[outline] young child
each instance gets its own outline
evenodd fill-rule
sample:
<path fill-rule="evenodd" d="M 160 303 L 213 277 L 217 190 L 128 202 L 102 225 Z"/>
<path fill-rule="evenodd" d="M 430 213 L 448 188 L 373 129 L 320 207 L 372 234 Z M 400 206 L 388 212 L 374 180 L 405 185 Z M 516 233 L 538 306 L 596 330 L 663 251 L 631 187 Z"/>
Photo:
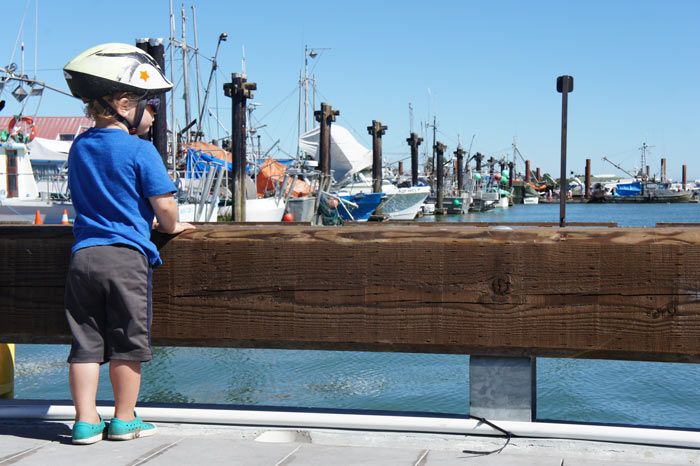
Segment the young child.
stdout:
<path fill-rule="evenodd" d="M 124 440 L 153 435 L 156 431 L 155 425 L 142 421 L 134 411 L 141 382 L 141 363 L 152 359 L 150 342 L 152 269 L 163 263 L 155 246 L 149 239 L 155 214 L 160 232 L 176 234 L 194 226 L 177 221 L 177 206 L 173 194 L 176 190 L 155 148 L 151 143 L 134 136 L 145 134 L 152 124 L 159 104 L 153 95 L 170 90 L 172 86 L 153 59 L 138 48 L 124 44 L 103 44 L 89 49 L 77 56 L 63 68 L 70 91 L 87 103 L 86 113 L 95 120 L 95 127 L 78 136 L 70 149 L 68 170 L 71 195 L 76 214 L 73 230 L 75 239 L 65 290 L 66 315 L 73 337 L 69 359 L 69 381 L 76 412 L 71 441 L 76 444 L 91 444 L 103 439 L 105 423 L 96 411 L 96 398 L 100 365 L 109 361 L 109 373 L 114 393 L 115 411 L 106 434 L 109 439 Z"/>

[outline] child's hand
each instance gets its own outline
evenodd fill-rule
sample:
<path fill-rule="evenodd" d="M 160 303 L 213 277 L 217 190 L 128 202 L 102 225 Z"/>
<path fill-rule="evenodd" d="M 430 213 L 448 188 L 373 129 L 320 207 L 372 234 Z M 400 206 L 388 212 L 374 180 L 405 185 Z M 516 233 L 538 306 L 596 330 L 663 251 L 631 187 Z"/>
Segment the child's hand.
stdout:
<path fill-rule="evenodd" d="M 170 234 L 178 234 L 186 230 L 191 229 L 195 229 L 197 228 L 193 225 L 189 223 L 183 222 L 177 222 L 172 230 L 167 231 L 164 229 L 162 229 L 160 225 L 158 225 L 157 230 L 163 233 Z"/>

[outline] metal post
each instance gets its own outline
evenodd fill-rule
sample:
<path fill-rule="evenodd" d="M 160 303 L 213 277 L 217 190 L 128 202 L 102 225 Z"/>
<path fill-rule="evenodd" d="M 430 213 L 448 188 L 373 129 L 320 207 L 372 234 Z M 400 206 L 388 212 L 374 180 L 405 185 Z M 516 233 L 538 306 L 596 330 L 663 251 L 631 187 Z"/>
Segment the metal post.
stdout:
<path fill-rule="evenodd" d="M 314 111 L 315 120 L 320 123 L 319 146 L 319 169 L 325 176 L 330 176 L 331 167 L 330 152 L 330 127 L 336 116 L 339 115 L 339 111 L 333 109 L 330 104 L 321 102 L 321 111 Z"/>
<path fill-rule="evenodd" d="M 446 149 L 446 146 L 440 142 L 436 142 L 434 149 L 436 156 L 436 189 L 437 193 L 436 208 L 438 210 L 443 210 L 444 192 L 443 184 L 444 172 L 444 153 Z"/>
<path fill-rule="evenodd" d="M 469 413 L 474 416 L 482 417 L 493 420 L 501 420 L 530 422 L 536 420 L 536 359 L 532 357 L 509 357 L 479 356 L 471 355 L 469 364 L 470 406 Z"/>
<path fill-rule="evenodd" d="M 590 199 L 591 195 L 591 159 L 586 159 L 585 172 L 585 199 Z"/>
<path fill-rule="evenodd" d="M 232 77 L 232 82 L 224 85 L 225 96 L 232 98 L 232 129 L 231 133 L 232 143 L 233 171 L 229 173 L 229 185 L 232 191 L 232 219 L 236 222 L 245 222 L 245 209 L 246 191 L 245 187 L 246 167 L 246 108 L 247 100 L 253 98 L 253 91 L 257 89 L 256 83 L 249 83 L 242 74 L 234 73 Z"/>
<path fill-rule="evenodd" d="M 416 186 L 418 183 L 418 146 L 422 143 L 423 139 L 419 137 L 415 132 L 411 132 L 410 137 L 405 140 L 411 148 L 411 166 L 412 186 Z"/>
<path fill-rule="evenodd" d="M 574 83 L 572 76 L 565 75 L 557 78 L 557 92 L 562 93 L 562 112 L 561 135 L 561 159 L 560 182 L 560 227 L 565 227 L 566 205 L 567 181 L 566 162 L 567 132 L 568 94 L 573 91 Z"/>
<path fill-rule="evenodd" d="M 465 152 L 460 145 L 454 152 L 456 164 L 457 182 L 457 195 L 461 197 L 464 182 L 463 177 L 463 159 Z"/>
<path fill-rule="evenodd" d="M 368 133 L 372 136 L 373 158 L 372 168 L 373 188 L 373 193 L 382 193 L 382 188 L 383 175 L 382 170 L 382 147 L 381 143 L 382 137 L 385 133 L 388 127 L 382 125 L 380 121 L 376 120 L 372 120 L 372 125 L 367 127 Z"/>

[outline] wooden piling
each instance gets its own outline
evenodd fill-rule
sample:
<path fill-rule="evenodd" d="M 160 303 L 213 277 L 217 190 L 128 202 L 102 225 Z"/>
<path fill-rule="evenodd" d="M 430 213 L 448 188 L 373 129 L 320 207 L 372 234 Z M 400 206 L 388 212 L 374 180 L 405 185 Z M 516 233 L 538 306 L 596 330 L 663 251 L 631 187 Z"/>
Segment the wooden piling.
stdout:
<path fill-rule="evenodd" d="M 437 193 L 436 206 L 436 210 L 442 210 L 444 201 L 444 153 L 446 149 L 446 146 L 440 142 L 436 142 L 434 149 L 436 154 L 436 189 Z"/>
<path fill-rule="evenodd" d="M 511 162 L 508 163 L 509 173 L 508 186 L 510 190 L 513 186 L 514 177 L 514 173 L 515 163 L 511 161 Z"/>
<path fill-rule="evenodd" d="M 481 173 L 482 165 L 482 161 L 484 157 L 484 155 L 479 152 L 477 152 L 474 157 L 475 163 L 475 172 L 477 173 Z"/>
<path fill-rule="evenodd" d="M 411 149 L 411 178 L 412 186 L 416 186 L 418 183 L 418 167 L 419 163 L 418 158 L 418 146 L 422 143 L 423 139 L 418 137 L 417 133 L 410 133 L 410 137 L 405 140 L 409 145 Z"/>
<path fill-rule="evenodd" d="M 464 184 L 463 175 L 463 159 L 465 152 L 461 146 L 457 146 L 459 147 L 454 151 L 456 168 L 457 180 L 457 194 L 461 195 Z"/>
<path fill-rule="evenodd" d="M 682 166 L 682 189 L 685 191 L 687 188 L 687 167 L 684 163 Z"/>
<path fill-rule="evenodd" d="M 225 96 L 232 98 L 232 129 L 231 133 L 232 145 L 233 170 L 229 174 L 229 185 L 232 189 L 232 220 L 238 222 L 245 222 L 245 208 L 246 192 L 245 188 L 246 166 L 246 114 L 247 100 L 253 98 L 253 91 L 257 89 L 256 83 L 249 83 L 244 75 L 237 73 L 233 73 L 231 82 L 224 85 Z"/>
<path fill-rule="evenodd" d="M 590 199 L 591 195 L 591 159 L 586 159 L 585 170 L 585 199 Z"/>
<path fill-rule="evenodd" d="M 382 143 L 381 145 L 382 137 L 388 128 L 387 126 L 383 126 L 379 120 L 373 120 L 372 125 L 367 127 L 368 133 L 372 136 L 373 158 L 372 168 L 373 188 L 373 193 L 382 193 L 382 188 L 383 175 L 382 166 Z"/>
<path fill-rule="evenodd" d="M 541 171 L 540 167 L 537 167 L 535 173 L 537 183 L 541 181 Z"/>
<path fill-rule="evenodd" d="M 400 177 L 404 175 L 404 165 L 403 161 L 399 161 L 398 164 L 398 176 Z"/>
<path fill-rule="evenodd" d="M 331 105 L 327 103 L 321 103 L 321 110 L 314 111 L 315 120 L 320 123 L 319 144 L 319 170 L 324 175 L 329 176 L 331 171 L 330 152 L 330 140 L 331 123 L 335 121 L 337 115 L 339 115 L 339 111 L 333 109 Z"/>
<path fill-rule="evenodd" d="M 168 151 L 167 117 L 167 94 L 163 92 L 155 95 L 159 100 L 160 103 L 155 116 L 153 125 L 151 129 L 151 140 L 159 153 L 166 168 L 173 165 L 168 163 L 169 154 Z M 165 60 L 164 55 L 165 49 L 162 38 L 156 38 L 154 39 L 149 39 L 148 46 L 148 52 L 154 59 L 165 74 Z"/>
<path fill-rule="evenodd" d="M 661 165 L 660 172 L 661 170 L 660 177 L 660 181 L 662 182 L 666 182 L 667 178 L 667 167 L 666 158 L 661 158 L 660 165 Z"/>

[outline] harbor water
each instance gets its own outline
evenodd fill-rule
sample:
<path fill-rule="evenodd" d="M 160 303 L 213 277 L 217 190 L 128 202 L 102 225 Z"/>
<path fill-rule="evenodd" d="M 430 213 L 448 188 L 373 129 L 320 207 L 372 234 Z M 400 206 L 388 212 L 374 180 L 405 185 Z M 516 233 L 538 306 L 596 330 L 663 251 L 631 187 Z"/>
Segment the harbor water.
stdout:
<path fill-rule="evenodd" d="M 163 347 L 155 349 L 153 361 L 143 366 L 142 402 L 174 402 L 363 410 L 381 410 L 465 414 L 468 410 L 468 356 L 453 355 L 242 349 L 182 348 Z M 667 363 L 539 358 L 537 368 L 537 419 L 693 428 L 700 429 L 700 365 Z M 49 345 L 17 345 L 15 397 L 21 399 L 66 400 L 70 398 L 67 382 L 67 346 Z M 580 222 L 617 222 L 620 226 L 653 227 L 656 222 L 700 222 L 700 204 L 593 205 L 568 204 L 566 220 Z M 419 221 L 476 222 L 524 221 L 559 222 L 559 205 L 522 206 L 459 217 L 426 217 Z M 103 366 L 98 396 L 102 400 L 110 400 L 112 396 L 107 373 Z"/>

